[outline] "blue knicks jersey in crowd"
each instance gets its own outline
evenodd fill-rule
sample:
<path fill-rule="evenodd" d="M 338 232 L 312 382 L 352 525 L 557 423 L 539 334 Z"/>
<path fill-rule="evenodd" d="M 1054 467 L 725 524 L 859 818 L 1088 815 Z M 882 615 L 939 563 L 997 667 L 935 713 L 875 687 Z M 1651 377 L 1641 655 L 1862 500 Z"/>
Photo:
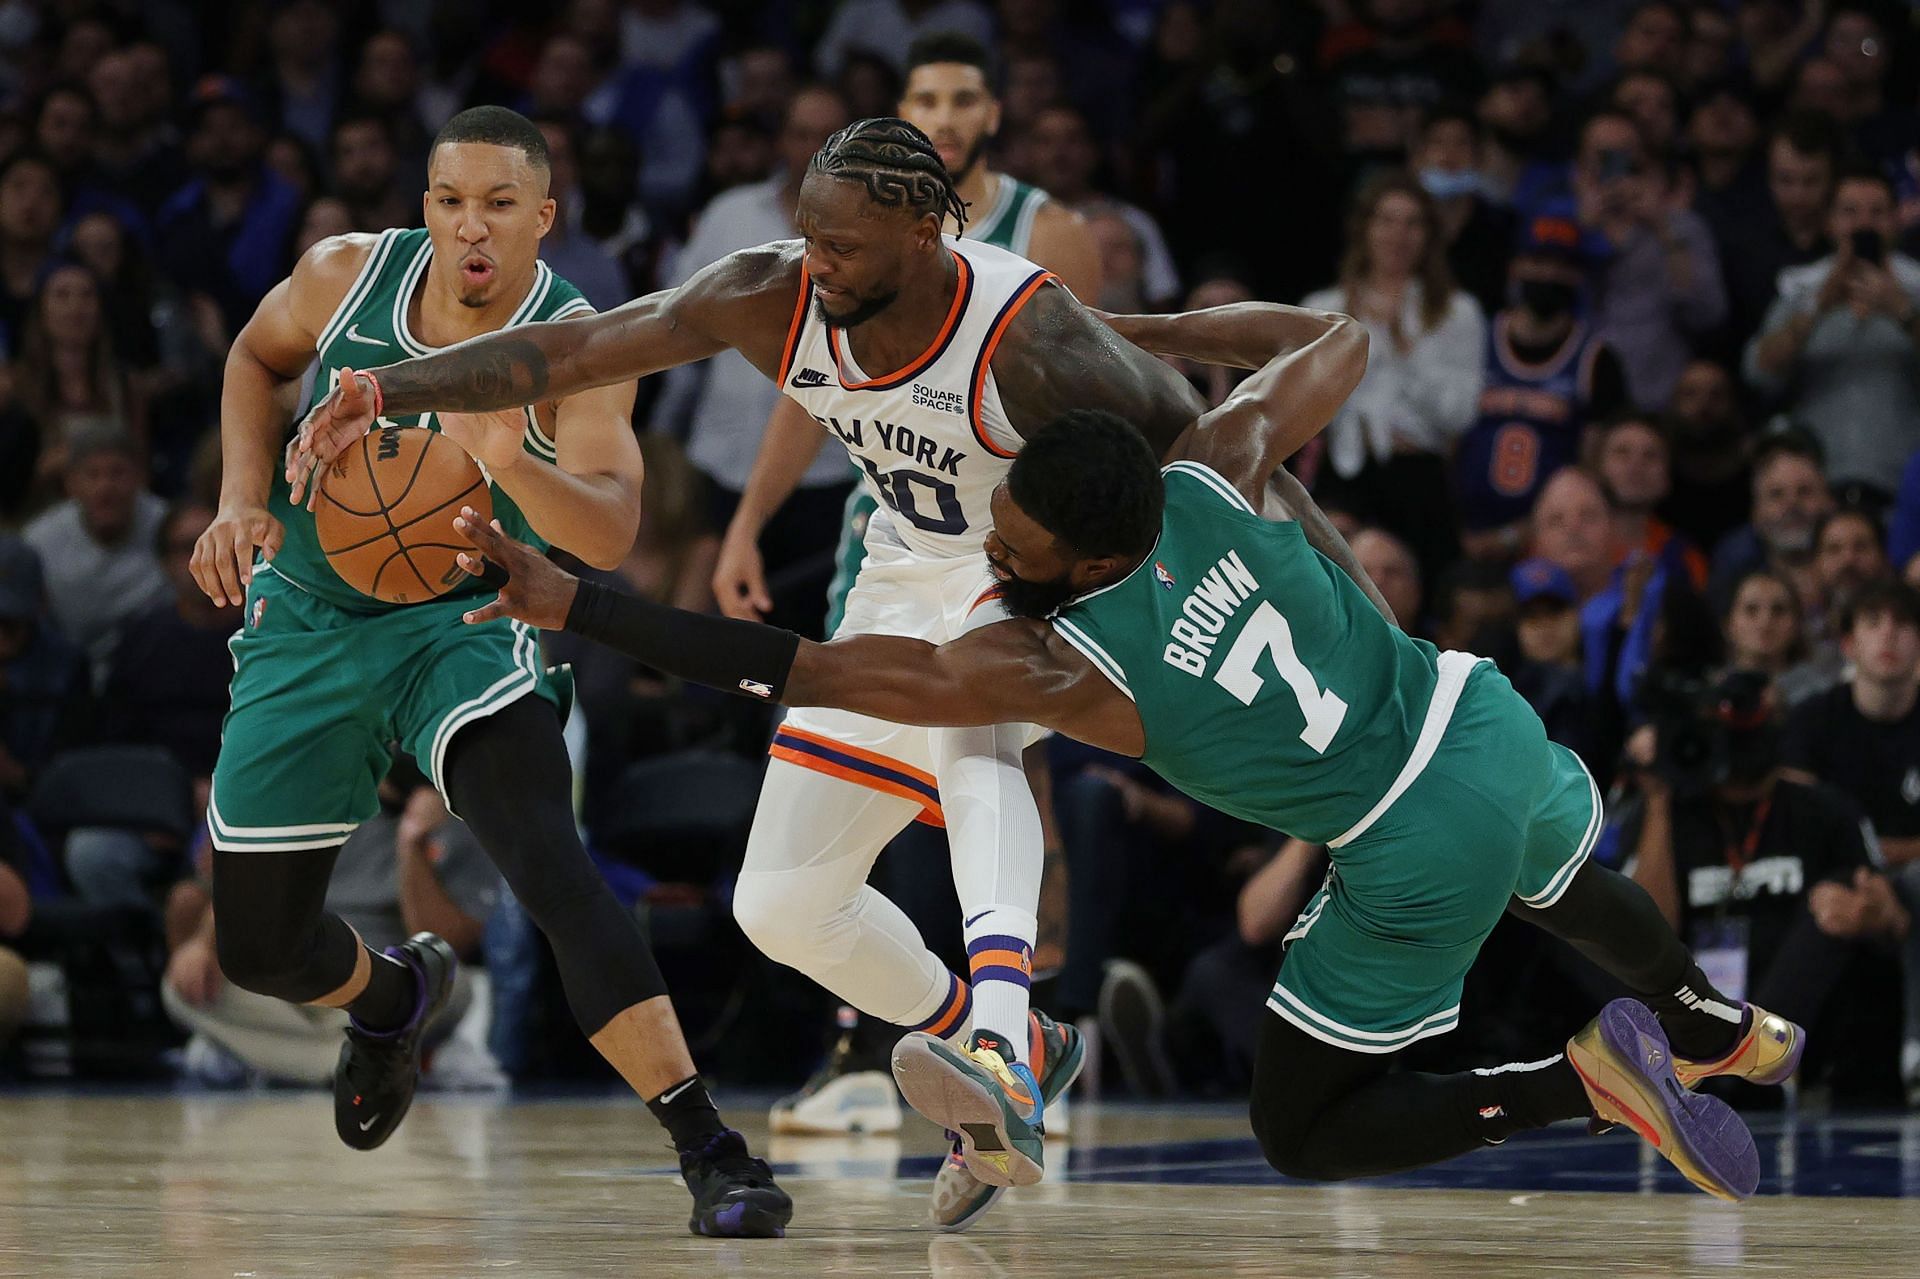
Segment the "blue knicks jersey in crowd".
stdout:
<path fill-rule="evenodd" d="M 1554 471 L 1577 460 L 1580 434 L 1590 410 L 1594 361 L 1603 348 L 1586 319 L 1578 320 L 1561 347 L 1540 364 L 1527 364 L 1516 355 L 1508 339 L 1508 318 L 1500 315 L 1489 329 L 1486 375 L 1476 421 L 1461 441 L 1455 462 L 1460 515 L 1463 526 L 1471 531 L 1498 528 L 1528 516 L 1541 486 Z"/>

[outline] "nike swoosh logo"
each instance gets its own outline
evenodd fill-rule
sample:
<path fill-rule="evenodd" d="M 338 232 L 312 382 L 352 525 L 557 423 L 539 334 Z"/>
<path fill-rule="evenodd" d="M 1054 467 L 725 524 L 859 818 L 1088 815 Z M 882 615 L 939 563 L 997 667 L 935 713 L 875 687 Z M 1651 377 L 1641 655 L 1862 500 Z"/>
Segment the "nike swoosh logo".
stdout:
<path fill-rule="evenodd" d="M 381 1117 L 378 1113 L 367 1120 L 357 1125 L 362 1132 L 367 1132 Z"/>
<path fill-rule="evenodd" d="M 695 1078 L 684 1082 L 679 1086 L 662 1095 L 657 1099 L 660 1104 L 668 1104 L 695 1085 L 699 1081 Z"/>
<path fill-rule="evenodd" d="M 357 333 L 357 323 L 349 326 L 344 335 L 347 340 L 358 343 L 385 347 L 391 344 L 383 340 L 364 336 Z"/>
<path fill-rule="evenodd" d="M 979 920 L 984 918 L 992 912 L 990 911 L 984 911 L 970 918 L 966 918 L 963 922 L 963 927 L 971 927 Z"/>
<path fill-rule="evenodd" d="M 829 384 L 830 380 L 827 375 L 817 370 L 806 368 L 795 374 L 790 380 L 790 385 L 797 388 L 823 387 Z"/>

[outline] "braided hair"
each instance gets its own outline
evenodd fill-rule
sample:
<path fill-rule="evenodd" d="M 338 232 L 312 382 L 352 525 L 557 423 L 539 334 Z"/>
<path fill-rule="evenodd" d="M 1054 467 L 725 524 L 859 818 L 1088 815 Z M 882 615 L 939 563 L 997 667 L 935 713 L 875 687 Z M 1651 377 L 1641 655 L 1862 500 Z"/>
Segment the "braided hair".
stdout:
<path fill-rule="evenodd" d="M 943 218 L 951 216 L 958 227 L 965 227 L 967 207 L 933 144 L 921 130 L 903 119 L 887 117 L 861 119 L 833 134 L 811 159 L 809 171 L 863 183 L 871 200 L 884 206 L 908 208 L 917 214 L 932 213 Z"/>

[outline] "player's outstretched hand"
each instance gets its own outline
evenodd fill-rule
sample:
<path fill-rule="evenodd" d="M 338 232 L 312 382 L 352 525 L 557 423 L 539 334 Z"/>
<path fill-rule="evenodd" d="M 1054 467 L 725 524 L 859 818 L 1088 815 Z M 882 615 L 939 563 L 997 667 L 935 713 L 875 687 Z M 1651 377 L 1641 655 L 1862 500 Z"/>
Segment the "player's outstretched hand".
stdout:
<path fill-rule="evenodd" d="M 468 574 L 499 586 L 499 593 L 492 602 L 463 614 L 467 623 L 481 623 L 510 616 L 545 630 L 563 629 L 580 581 L 525 544 L 508 537 L 497 520 L 483 524 L 477 511 L 465 506 L 454 522 L 456 530 L 477 548 L 479 554 L 459 553 L 457 562 Z"/>
<path fill-rule="evenodd" d="M 197 540 L 190 561 L 190 570 L 196 583 L 215 605 L 238 607 L 244 602 L 257 547 L 269 562 L 285 540 L 282 523 L 260 505 L 221 506 L 214 520 Z"/>
<path fill-rule="evenodd" d="M 289 448 L 286 461 L 286 478 L 291 488 L 291 500 L 296 506 L 304 502 L 310 511 L 318 504 L 318 476 L 341 452 L 371 429 L 378 413 L 372 377 L 343 367 L 332 391 L 310 411 Z"/>

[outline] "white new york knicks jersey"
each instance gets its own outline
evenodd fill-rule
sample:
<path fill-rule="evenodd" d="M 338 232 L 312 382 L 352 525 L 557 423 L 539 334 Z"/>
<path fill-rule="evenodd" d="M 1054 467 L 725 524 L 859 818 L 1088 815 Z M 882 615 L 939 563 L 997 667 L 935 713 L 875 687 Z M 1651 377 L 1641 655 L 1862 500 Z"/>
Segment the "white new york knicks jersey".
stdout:
<path fill-rule="evenodd" d="M 1024 258 L 987 244 L 945 236 L 942 241 L 958 262 L 959 281 L 952 307 L 931 346 L 906 367 L 891 372 L 864 370 L 855 363 L 845 333 L 826 326 L 816 314 L 811 283 L 804 278 L 779 376 L 781 388 L 846 446 L 882 508 L 869 527 L 869 546 L 877 536 L 895 541 L 917 556 L 935 560 L 977 554 L 991 522 L 990 495 L 1005 475 L 1021 440 L 1006 419 L 990 365 L 995 348 L 1015 314 L 1053 275 Z"/>

